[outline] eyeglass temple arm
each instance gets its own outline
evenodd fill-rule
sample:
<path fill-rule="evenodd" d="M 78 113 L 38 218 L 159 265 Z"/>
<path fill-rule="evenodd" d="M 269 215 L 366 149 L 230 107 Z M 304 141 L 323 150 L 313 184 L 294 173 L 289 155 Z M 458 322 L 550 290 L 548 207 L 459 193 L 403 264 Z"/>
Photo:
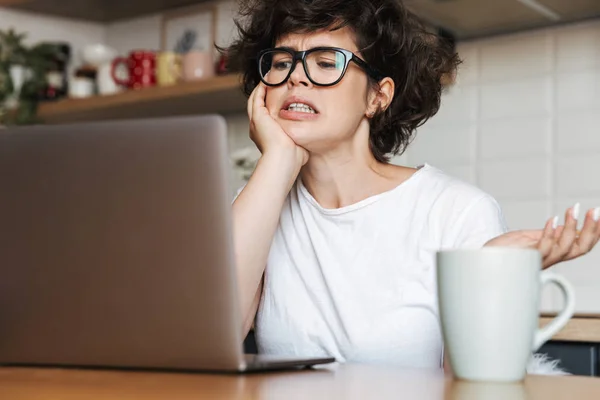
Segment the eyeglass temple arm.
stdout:
<path fill-rule="evenodd" d="M 352 61 L 353 61 L 368 72 L 374 79 L 379 80 L 383 79 L 384 75 L 372 67 L 364 61 L 358 57 L 353 54 L 352 57 Z"/>

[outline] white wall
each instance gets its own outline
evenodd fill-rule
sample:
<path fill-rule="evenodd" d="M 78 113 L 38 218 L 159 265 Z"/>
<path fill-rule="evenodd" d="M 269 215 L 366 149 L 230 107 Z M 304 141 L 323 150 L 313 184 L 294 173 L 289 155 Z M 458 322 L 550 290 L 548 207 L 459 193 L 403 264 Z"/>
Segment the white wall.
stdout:
<path fill-rule="evenodd" d="M 438 115 L 420 129 L 416 139 L 405 155 L 397 160 L 412 165 L 428 162 L 479 186 L 497 198 L 502 206 L 511 228 L 540 228 L 548 218 L 557 214 L 562 217 L 566 208 L 580 201 L 584 209 L 600 206 L 600 70 L 600 20 L 586 23 L 461 43 L 458 51 L 465 61 L 459 76 L 459 82 L 443 97 L 443 105 Z M 596 249 L 582 259 L 562 264 L 555 269 L 567 277 L 576 287 L 578 312 L 600 312 L 600 249 Z M 541 308 L 552 311 L 560 306 L 560 296 L 554 291 L 546 291 Z"/>
<path fill-rule="evenodd" d="M 161 14 L 152 14 L 133 19 L 115 22 L 107 24 L 107 29 L 106 44 L 116 49 L 120 55 L 125 56 L 130 51 L 135 49 L 160 50 L 160 36 Z"/>
<path fill-rule="evenodd" d="M 138 48 L 143 49 L 159 50 L 161 42 L 161 14 L 152 14 L 133 19 L 111 23 L 107 25 L 107 32 L 106 43 L 110 46 L 116 49 L 123 55 L 127 54 L 130 50 Z M 234 26 L 232 17 L 235 15 L 236 7 L 235 1 L 231 0 L 225 0 L 217 2 L 217 23 L 216 36 L 215 40 L 217 45 L 225 45 L 231 42 L 234 34 Z"/>
<path fill-rule="evenodd" d="M 106 42 L 106 27 L 101 24 L 63 18 L 50 17 L 39 14 L 15 11 L 10 9 L 0 7 L 0 29 L 4 30 L 12 28 L 19 33 L 27 33 L 26 44 L 32 44 L 41 41 L 66 41 L 70 43 L 73 56 L 74 64 L 78 65 L 81 64 L 80 52 L 82 47 L 89 44 L 102 43 Z"/>

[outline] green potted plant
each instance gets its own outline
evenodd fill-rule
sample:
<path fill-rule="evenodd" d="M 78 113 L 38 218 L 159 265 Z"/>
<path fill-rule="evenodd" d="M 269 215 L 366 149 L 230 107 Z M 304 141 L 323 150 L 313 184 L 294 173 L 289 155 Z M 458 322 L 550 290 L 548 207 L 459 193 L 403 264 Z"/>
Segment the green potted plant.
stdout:
<path fill-rule="evenodd" d="M 8 109 L 11 108 L 11 103 L 16 99 L 14 98 L 15 86 L 13 77 L 23 72 L 24 64 L 24 54 L 25 50 L 22 42 L 24 38 L 24 34 L 17 34 L 11 29 L 7 31 L 0 31 L 0 122 L 6 123 L 9 118 Z"/>
<path fill-rule="evenodd" d="M 18 34 L 12 28 L 7 31 L 0 31 L 0 125 L 18 125 L 31 124 L 40 122 L 37 116 L 37 108 L 39 101 L 39 95 L 47 83 L 46 78 L 47 71 L 51 67 L 52 59 L 58 52 L 56 46 L 44 43 L 28 47 L 24 45 L 25 34 Z"/>

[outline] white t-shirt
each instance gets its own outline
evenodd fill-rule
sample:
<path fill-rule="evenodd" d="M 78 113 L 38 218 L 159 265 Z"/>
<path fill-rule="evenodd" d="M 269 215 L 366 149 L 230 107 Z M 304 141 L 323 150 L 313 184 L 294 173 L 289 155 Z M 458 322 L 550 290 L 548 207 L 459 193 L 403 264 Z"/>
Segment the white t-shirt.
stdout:
<path fill-rule="evenodd" d="M 480 247 L 488 240 L 506 231 L 503 215 L 497 202 L 478 188 L 458 180 L 425 163 L 410 179 L 393 189 L 346 207 L 331 210 L 321 207 L 298 179 L 285 202 L 270 251 L 265 273 L 264 288 L 255 323 L 255 331 L 259 353 L 282 356 L 313 357 L 334 356 L 339 362 L 368 362 L 393 364 L 410 367 L 440 367 L 443 345 L 437 305 L 435 275 L 435 252 L 443 248 Z"/>

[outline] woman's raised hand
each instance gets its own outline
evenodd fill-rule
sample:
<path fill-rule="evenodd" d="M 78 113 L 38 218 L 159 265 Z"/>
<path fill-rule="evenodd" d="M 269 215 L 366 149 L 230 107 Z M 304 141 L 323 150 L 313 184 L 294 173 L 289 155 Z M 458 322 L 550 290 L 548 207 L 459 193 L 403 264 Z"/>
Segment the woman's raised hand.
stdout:
<path fill-rule="evenodd" d="M 558 263 L 579 257 L 591 251 L 600 240 L 600 207 L 588 211 L 585 215 L 583 227 L 579 232 L 577 229 L 580 205 L 578 204 L 566 211 L 564 225 L 558 225 L 558 216 L 547 221 L 544 229 L 534 230 L 522 230 L 512 231 L 497 237 L 487 242 L 484 246 L 500 246 L 534 248 L 540 251 L 543 261 L 543 267 L 547 268 Z"/>
<path fill-rule="evenodd" d="M 250 124 L 250 137 L 263 155 L 270 154 L 275 154 L 278 156 L 284 156 L 284 159 L 289 159 L 284 155 L 288 154 L 290 161 L 301 163 L 299 166 L 304 165 L 308 160 L 309 155 L 307 150 L 297 145 L 287 134 L 270 113 L 265 104 L 266 90 L 264 83 L 260 82 L 249 97 L 247 108 Z"/>

